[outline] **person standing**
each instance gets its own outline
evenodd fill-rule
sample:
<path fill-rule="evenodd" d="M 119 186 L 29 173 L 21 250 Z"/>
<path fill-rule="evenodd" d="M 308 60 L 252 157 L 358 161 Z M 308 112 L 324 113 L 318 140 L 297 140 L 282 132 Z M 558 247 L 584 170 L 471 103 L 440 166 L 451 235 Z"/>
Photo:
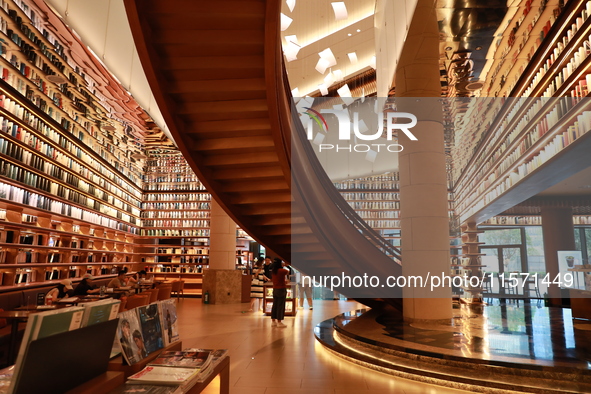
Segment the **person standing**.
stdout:
<path fill-rule="evenodd" d="M 264 262 L 263 268 L 264 270 L 265 282 L 268 282 L 272 280 L 272 269 L 271 258 L 268 256 L 266 256 Z"/>
<path fill-rule="evenodd" d="M 250 312 L 254 312 L 254 305 L 256 300 L 263 300 L 263 293 L 265 277 L 264 272 L 261 261 L 257 261 L 252 274 L 251 290 L 250 297 L 251 297 L 250 304 Z M 259 308 L 262 309 L 262 303 L 263 302 L 259 301 Z"/>
<path fill-rule="evenodd" d="M 273 292 L 273 303 L 271 313 L 272 327 L 283 328 L 288 327 L 281 322 L 284 318 L 287 288 L 289 281 L 288 277 L 289 271 L 282 267 L 282 262 L 279 258 L 275 258 L 273 262 L 271 272 L 272 272 Z"/>

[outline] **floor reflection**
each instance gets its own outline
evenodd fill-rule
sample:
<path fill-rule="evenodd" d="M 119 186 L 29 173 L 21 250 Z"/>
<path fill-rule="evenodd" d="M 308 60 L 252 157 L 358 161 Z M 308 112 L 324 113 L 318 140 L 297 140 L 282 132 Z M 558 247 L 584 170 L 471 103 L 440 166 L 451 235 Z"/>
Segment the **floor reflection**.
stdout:
<path fill-rule="evenodd" d="M 583 320 L 572 320 L 571 309 L 563 308 L 545 307 L 542 301 L 510 300 L 490 299 L 482 314 L 473 312 L 466 306 L 456 309 L 453 326 L 444 325 L 436 326 L 404 323 L 401 318 L 384 315 L 377 317 L 376 322 L 383 326 L 386 336 L 416 344 L 453 351 L 454 355 L 488 360 L 517 358 L 535 361 L 545 361 L 553 364 L 591 370 L 591 322 Z M 355 311 L 340 317 L 338 324 L 344 326 L 358 316 L 360 311 Z"/>

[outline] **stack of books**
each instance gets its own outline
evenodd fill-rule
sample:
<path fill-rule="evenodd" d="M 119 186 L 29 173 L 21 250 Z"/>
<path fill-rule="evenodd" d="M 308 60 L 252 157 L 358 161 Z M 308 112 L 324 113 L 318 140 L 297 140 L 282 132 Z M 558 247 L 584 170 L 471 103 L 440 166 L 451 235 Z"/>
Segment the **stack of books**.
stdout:
<path fill-rule="evenodd" d="M 159 357 L 149 364 L 141 371 L 129 377 L 126 385 L 129 390 L 133 390 L 133 385 L 156 386 L 175 386 L 175 390 L 169 392 L 180 393 L 189 391 L 195 384 L 202 382 L 209 377 L 218 361 L 227 354 L 227 349 L 221 349 L 217 350 L 209 349 L 186 349 L 182 351 L 169 351 L 161 353 Z"/>

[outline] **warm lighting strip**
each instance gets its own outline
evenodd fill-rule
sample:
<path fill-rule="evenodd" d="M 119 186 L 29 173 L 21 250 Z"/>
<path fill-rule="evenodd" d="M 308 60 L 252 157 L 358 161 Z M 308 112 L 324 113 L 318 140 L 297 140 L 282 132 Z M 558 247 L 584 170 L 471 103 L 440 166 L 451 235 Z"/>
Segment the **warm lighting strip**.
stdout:
<path fill-rule="evenodd" d="M 374 11 L 372 8 L 368 13 L 359 17 L 359 19 L 354 20 L 344 26 L 331 31 L 325 34 L 316 36 L 309 40 L 299 44 L 302 48 L 321 40 L 334 34 L 338 32 L 346 29 L 363 20 L 373 16 L 374 15 Z"/>

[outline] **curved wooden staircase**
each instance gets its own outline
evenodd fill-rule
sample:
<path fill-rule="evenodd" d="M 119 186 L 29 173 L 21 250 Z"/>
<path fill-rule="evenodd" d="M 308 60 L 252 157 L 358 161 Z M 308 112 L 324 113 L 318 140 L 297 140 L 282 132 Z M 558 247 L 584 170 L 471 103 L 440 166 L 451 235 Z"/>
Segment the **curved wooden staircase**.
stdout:
<path fill-rule="evenodd" d="M 254 238 L 274 253 L 309 275 L 356 275 L 371 272 L 387 275 L 400 275 L 400 265 L 392 261 L 400 255 L 361 220 L 341 197 L 319 165 L 305 138 L 299 122 L 292 132 L 290 102 L 291 94 L 284 70 L 279 32 L 280 0 L 274 0 L 167 0 L 125 0 L 128 16 L 140 58 L 158 105 L 179 147 L 206 188 L 234 220 Z"/>

